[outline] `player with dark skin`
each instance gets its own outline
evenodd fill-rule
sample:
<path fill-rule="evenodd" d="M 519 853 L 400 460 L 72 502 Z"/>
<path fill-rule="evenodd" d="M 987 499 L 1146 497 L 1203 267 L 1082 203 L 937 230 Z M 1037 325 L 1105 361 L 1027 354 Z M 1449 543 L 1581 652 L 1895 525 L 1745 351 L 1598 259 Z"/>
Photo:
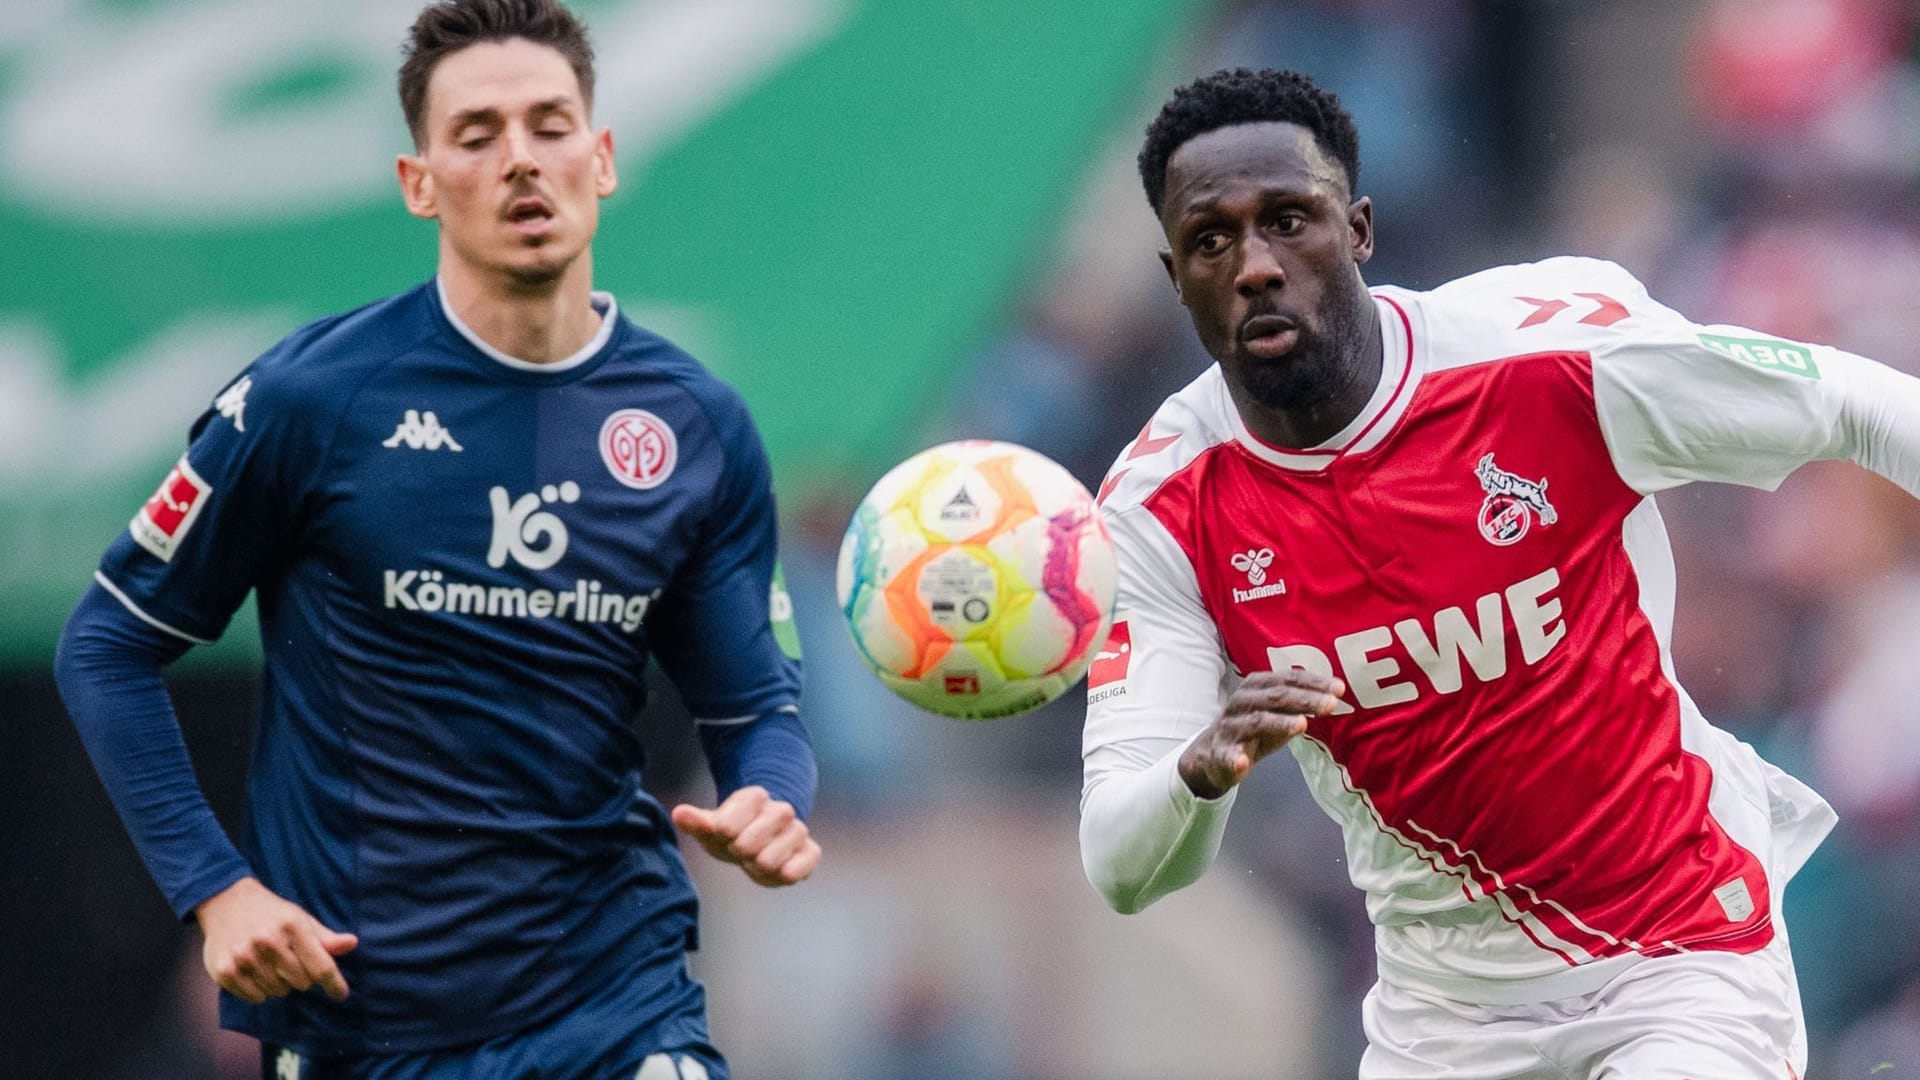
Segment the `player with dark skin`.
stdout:
<path fill-rule="evenodd" d="M 1370 199 L 1352 197 L 1345 168 L 1300 124 L 1263 121 L 1228 125 L 1189 139 L 1168 159 L 1160 220 L 1169 246 L 1159 254 L 1205 349 L 1218 361 L 1234 404 L 1251 434 L 1272 445 L 1306 449 L 1328 440 L 1360 414 L 1378 384 L 1383 366 L 1383 345 L 1375 308 L 1358 267 L 1372 255 L 1373 227 Z M 1335 677 L 1293 669 L 1253 672 L 1231 693 L 1221 716 L 1183 751 L 1178 769 L 1188 788 L 1201 798 L 1219 798 L 1247 777 L 1254 764 L 1306 730 L 1306 717 L 1330 712 L 1346 687 Z"/>

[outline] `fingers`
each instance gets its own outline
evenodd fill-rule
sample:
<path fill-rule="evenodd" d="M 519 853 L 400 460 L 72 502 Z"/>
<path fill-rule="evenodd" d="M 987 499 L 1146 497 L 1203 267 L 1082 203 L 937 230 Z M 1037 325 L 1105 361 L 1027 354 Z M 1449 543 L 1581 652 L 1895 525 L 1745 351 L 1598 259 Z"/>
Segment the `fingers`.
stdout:
<path fill-rule="evenodd" d="M 1251 673 L 1231 695 L 1226 709 L 1226 713 L 1259 712 L 1301 715 L 1324 715 L 1334 711 L 1345 691 L 1344 683 L 1332 677 L 1296 668 Z"/>
<path fill-rule="evenodd" d="M 770 887 L 794 884 L 810 875 L 820 862 L 820 847 L 788 802 L 771 798 L 764 789 L 756 786 L 737 790 L 711 812 L 685 804 L 675 807 L 671 815 L 677 827 L 695 837 L 712 856 L 739 865 L 755 883 Z"/>
<path fill-rule="evenodd" d="M 809 837 L 798 853 L 782 865 L 778 873 L 782 884 L 795 884 L 809 877 L 821 862 L 822 850 L 818 842 Z"/>
<path fill-rule="evenodd" d="M 249 877 L 197 906 L 195 914 L 206 937 L 202 961 L 211 978 L 229 993 L 255 1004 L 319 986 L 335 998 L 345 998 L 349 988 L 334 959 L 358 946 L 356 935 L 336 932 L 321 924 L 300 906 L 283 899 Z"/>
<path fill-rule="evenodd" d="M 727 797 L 713 813 L 714 822 L 717 832 L 730 838 L 739 837 L 742 832 L 765 808 L 770 798 L 766 790 L 758 786 L 749 786 L 737 790 Z"/>
<path fill-rule="evenodd" d="M 712 812 L 690 804 L 680 804 L 673 808 L 670 815 L 673 824 L 681 831 L 696 835 L 711 833 L 714 829 Z"/>
<path fill-rule="evenodd" d="M 353 936 L 335 934 L 316 922 L 309 932 L 295 933 L 290 948 L 301 979 L 293 988 L 301 991 L 317 984 L 332 998 L 339 1000 L 348 997 L 348 986 L 334 959 L 334 954 L 327 946 L 330 940 L 336 943 L 338 938 Z"/>

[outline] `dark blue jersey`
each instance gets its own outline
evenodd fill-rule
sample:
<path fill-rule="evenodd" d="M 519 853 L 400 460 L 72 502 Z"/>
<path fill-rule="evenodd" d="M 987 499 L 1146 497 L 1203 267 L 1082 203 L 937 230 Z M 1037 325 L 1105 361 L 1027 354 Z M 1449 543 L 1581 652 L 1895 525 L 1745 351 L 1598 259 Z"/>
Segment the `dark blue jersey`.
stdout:
<path fill-rule="evenodd" d="M 630 724 L 644 697 L 643 668 L 656 658 L 703 722 L 738 723 L 797 709 L 800 673 L 788 626 L 774 621 L 776 538 L 769 463 L 742 401 L 682 351 L 619 316 L 606 296 L 602 333 L 572 360 L 535 366 L 497 354 L 457 323 L 432 282 L 395 298 L 302 328 L 246 369 L 195 424 L 188 452 L 104 558 L 97 580 L 148 625 L 193 641 L 216 639 L 249 590 L 257 590 L 264 655 L 263 709 L 250 775 L 245 861 L 267 886 L 362 943 L 339 962 L 354 994 L 337 1004 L 314 990 L 254 1007 L 225 997 L 226 1024 L 313 1054 L 400 1051 L 452 1045 L 540 1023 L 640 967 L 644 958 L 691 943 L 696 902 L 666 814 L 639 784 L 645 754 Z M 216 850 L 182 860 L 152 854 L 142 849 L 171 902 L 187 909 L 234 878 Z"/>

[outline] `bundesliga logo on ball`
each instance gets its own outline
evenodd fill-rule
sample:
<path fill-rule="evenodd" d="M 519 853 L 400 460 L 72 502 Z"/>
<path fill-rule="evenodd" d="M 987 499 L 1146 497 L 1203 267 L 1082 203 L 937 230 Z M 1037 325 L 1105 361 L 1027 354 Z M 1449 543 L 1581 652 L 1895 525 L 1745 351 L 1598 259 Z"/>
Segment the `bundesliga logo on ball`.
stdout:
<path fill-rule="evenodd" d="M 1112 543 L 1089 492 L 1062 467 L 1030 449 L 1003 442 L 965 440 L 928 449 L 889 471 L 860 504 L 843 540 L 838 563 L 838 598 L 860 655 L 887 686 L 920 708 L 960 719 L 991 719 L 1024 713 L 1057 698 L 1081 678 L 1110 629 L 1116 588 L 1116 566 Z"/>

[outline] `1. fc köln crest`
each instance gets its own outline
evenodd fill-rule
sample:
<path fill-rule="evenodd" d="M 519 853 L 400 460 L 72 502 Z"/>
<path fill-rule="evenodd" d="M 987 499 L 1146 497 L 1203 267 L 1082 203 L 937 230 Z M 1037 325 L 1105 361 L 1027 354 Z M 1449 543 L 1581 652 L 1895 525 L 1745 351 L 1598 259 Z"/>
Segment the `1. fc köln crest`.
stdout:
<path fill-rule="evenodd" d="M 1532 481 L 1501 469 L 1494 463 L 1494 454 L 1488 453 L 1476 464 L 1475 473 L 1486 494 L 1478 514 L 1479 530 L 1488 542 L 1497 546 L 1506 546 L 1516 543 L 1527 534 L 1536 515 L 1544 528 L 1557 522 L 1557 512 L 1546 496 L 1547 479 Z"/>

